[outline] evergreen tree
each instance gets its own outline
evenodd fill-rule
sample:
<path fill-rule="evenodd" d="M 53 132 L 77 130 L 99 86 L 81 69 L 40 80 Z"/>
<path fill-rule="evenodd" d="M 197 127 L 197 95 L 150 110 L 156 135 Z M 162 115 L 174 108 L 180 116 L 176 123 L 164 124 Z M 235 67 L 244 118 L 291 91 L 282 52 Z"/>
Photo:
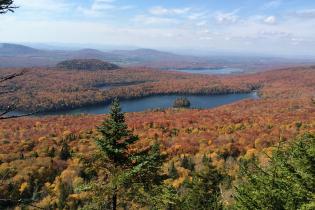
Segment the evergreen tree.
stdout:
<path fill-rule="evenodd" d="M 314 209 L 315 205 L 315 135 L 306 134 L 297 140 L 287 148 L 283 148 L 279 146 L 270 158 L 269 166 L 265 167 L 260 166 L 255 158 L 248 161 L 243 160 L 241 166 L 241 171 L 240 176 L 243 177 L 242 183 L 236 189 L 236 200 L 237 208 L 242 209 L 273 209 L 277 210 L 286 209 Z"/>
<path fill-rule="evenodd" d="M 175 166 L 175 163 L 172 161 L 168 170 L 168 176 L 173 179 L 177 179 L 179 176 L 178 172 Z"/>
<path fill-rule="evenodd" d="M 127 182 L 128 177 L 123 172 L 132 166 L 132 163 L 130 155 L 128 151 L 128 147 L 138 140 L 138 137 L 133 135 L 131 131 L 129 130 L 125 121 L 124 113 L 121 112 L 120 104 L 118 99 L 115 99 L 112 103 L 110 111 L 110 116 L 102 124 L 98 129 L 101 134 L 101 138 L 97 138 L 96 142 L 99 147 L 101 152 L 103 153 L 110 163 L 111 165 L 109 169 L 111 177 L 110 183 L 111 199 L 111 207 L 113 210 L 117 209 L 117 203 L 119 187 L 123 184 Z"/>
<path fill-rule="evenodd" d="M 96 140 L 96 142 L 100 149 L 106 156 L 114 165 L 116 167 L 127 167 L 131 164 L 128 151 L 128 147 L 138 140 L 138 137 L 133 135 L 131 131 L 129 130 L 125 121 L 124 113 L 121 112 L 120 104 L 118 99 L 115 99 L 112 103 L 110 111 L 110 117 L 103 122 L 102 126 L 98 127 L 98 131 L 101 133 L 102 137 Z"/>
<path fill-rule="evenodd" d="M 182 167 L 191 171 L 194 171 L 195 165 L 195 164 L 192 158 L 190 157 L 184 156 L 181 160 L 181 167 Z"/>
<path fill-rule="evenodd" d="M 111 198 L 110 205 L 111 209 L 117 209 L 119 196 L 123 201 L 120 202 L 121 206 L 128 206 L 125 202 L 136 202 L 148 205 L 152 196 L 158 196 L 157 189 L 165 178 L 165 176 L 160 174 L 160 169 L 165 160 L 166 156 L 161 154 L 158 143 L 141 150 L 128 150 L 140 139 L 129 130 L 125 120 L 124 114 L 121 110 L 118 99 L 115 99 L 112 103 L 110 115 L 102 124 L 98 129 L 101 135 L 101 137 L 96 140 L 101 152 L 105 156 L 107 163 L 107 170 L 110 172 L 106 186 L 107 197 L 109 193 Z"/>
<path fill-rule="evenodd" d="M 70 148 L 66 141 L 65 140 L 62 142 L 62 146 L 59 156 L 61 160 L 68 160 L 71 156 Z"/>
<path fill-rule="evenodd" d="M 70 186 L 66 183 L 60 180 L 59 179 L 56 185 L 57 192 L 57 205 L 58 209 L 65 209 L 66 205 L 66 202 L 68 197 L 72 192 L 71 186 Z"/>
<path fill-rule="evenodd" d="M 160 149 L 160 145 L 156 142 L 154 145 L 132 156 L 134 168 L 130 171 L 134 176 L 134 181 L 135 179 L 137 183 L 142 183 L 145 189 L 147 190 L 154 184 L 158 185 L 162 183 L 162 181 L 168 178 L 164 175 L 159 174 L 159 172 L 162 166 L 166 159 L 166 155 L 161 153 Z"/>
<path fill-rule="evenodd" d="M 48 157 L 54 158 L 55 157 L 56 149 L 54 147 L 50 148 L 48 147 L 46 151 Z"/>
<path fill-rule="evenodd" d="M 153 209 L 165 209 L 171 203 L 175 203 L 176 197 L 176 191 L 172 187 L 164 185 L 163 181 L 169 177 L 161 172 L 161 168 L 166 159 L 166 155 L 160 152 L 160 146 L 157 142 L 154 145 L 138 153 L 133 157 L 134 165 L 133 169 L 131 170 L 133 183 L 130 192 L 132 200 L 131 202 L 139 204 L 146 208 Z"/>
<path fill-rule="evenodd" d="M 181 200 L 180 205 L 180 209 L 184 209 L 191 210 L 195 209 L 202 210 L 218 210 L 223 208 L 220 199 L 220 184 L 223 179 L 223 175 L 216 170 L 212 164 L 211 159 L 208 159 L 208 162 L 205 162 L 201 171 L 197 172 L 193 175 L 192 180 L 186 180 L 182 190 Z"/>

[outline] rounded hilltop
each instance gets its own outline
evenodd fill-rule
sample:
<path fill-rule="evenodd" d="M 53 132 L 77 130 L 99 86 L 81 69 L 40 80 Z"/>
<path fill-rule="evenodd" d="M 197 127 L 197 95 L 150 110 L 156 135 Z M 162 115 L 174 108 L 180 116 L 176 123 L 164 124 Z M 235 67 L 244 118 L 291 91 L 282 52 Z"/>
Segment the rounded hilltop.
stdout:
<path fill-rule="evenodd" d="M 119 69 L 121 68 L 117 65 L 111 63 L 96 59 L 73 59 L 71 60 L 66 60 L 59 63 L 55 66 L 58 68 L 70 70 L 85 70 L 89 71 L 104 70 L 114 70 Z"/>

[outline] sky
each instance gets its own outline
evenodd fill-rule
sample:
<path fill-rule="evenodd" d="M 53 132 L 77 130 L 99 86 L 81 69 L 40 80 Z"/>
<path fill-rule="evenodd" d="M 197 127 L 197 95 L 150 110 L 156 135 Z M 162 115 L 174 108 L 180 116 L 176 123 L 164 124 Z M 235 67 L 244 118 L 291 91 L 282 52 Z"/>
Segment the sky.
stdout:
<path fill-rule="evenodd" d="M 228 52 L 251 53 L 280 55 L 315 56 L 315 0 L 309 0 L 15 0 L 15 5 L 19 6 L 16 12 L 0 16 L 0 42 L 29 43 L 51 43 L 105 45 L 132 46 L 146 48 L 211 52 Z"/>

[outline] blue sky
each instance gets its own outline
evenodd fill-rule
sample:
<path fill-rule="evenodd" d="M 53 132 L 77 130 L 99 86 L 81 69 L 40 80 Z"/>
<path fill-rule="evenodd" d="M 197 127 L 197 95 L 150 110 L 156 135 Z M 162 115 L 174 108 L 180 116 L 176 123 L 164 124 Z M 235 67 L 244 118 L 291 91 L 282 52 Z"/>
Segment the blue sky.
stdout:
<path fill-rule="evenodd" d="M 0 31 L 0 42 L 73 43 L 108 45 L 134 46 L 159 49 L 182 50 L 235 52 L 250 53 L 258 53 L 282 55 L 315 55 L 314 49 L 315 45 L 315 1 L 311 0 L 75 0 L 16 0 L 15 4 L 21 7 L 15 13 L 0 16 L 1 20 Z"/>

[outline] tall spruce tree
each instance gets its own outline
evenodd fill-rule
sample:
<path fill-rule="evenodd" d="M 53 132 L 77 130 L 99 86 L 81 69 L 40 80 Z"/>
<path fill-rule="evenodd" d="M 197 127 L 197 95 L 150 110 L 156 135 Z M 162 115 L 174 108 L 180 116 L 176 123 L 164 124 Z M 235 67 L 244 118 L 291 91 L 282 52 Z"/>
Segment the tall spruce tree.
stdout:
<path fill-rule="evenodd" d="M 169 168 L 168 169 L 168 174 L 169 178 L 176 179 L 179 177 L 178 171 L 177 170 L 174 162 L 173 160 L 170 164 Z"/>
<path fill-rule="evenodd" d="M 126 170 L 132 166 L 132 162 L 131 157 L 128 151 L 128 147 L 138 140 L 138 137 L 133 135 L 131 131 L 129 130 L 125 121 L 124 113 L 122 113 L 118 99 L 114 99 L 111 106 L 110 111 L 110 115 L 102 124 L 97 130 L 101 133 L 101 137 L 96 140 L 97 145 L 99 146 L 100 150 L 106 157 L 111 164 L 111 166 L 109 170 L 111 174 L 110 175 L 112 179 L 110 180 L 111 190 L 111 206 L 113 210 L 117 209 L 118 189 L 122 183 L 126 181 L 121 179 L 124 177 L 123 171 Z"/>
<path fill-rule="evenodd" d="M 120 108 L 119 100 L 115 99 L 112 103 L 110 111 L 110 116 L 106 119 L 98 129 L 101 135 L 101 137 L 96 140 L 96 142 L 101 152 L 105 157 L 109 164 L 107 164 L 107 170 L 110 172 L 106 186 L 110 188 L 107 192 L 109 192 L 111 197 L 110 208 L 114 210 L 119 206 L 118 201 L 120 196 L 123 201 L 120 206 L 128 206 L 128 202 L 137 202 L 143 205 L 150 205 L 150 197 L 153 196 L 159 197 L 156 188 L 162 185 L 162 181 L 167 177 L 160 173 L 161 167 L 165 160 L 166 156 L 160 153 L 159 144 L 155 144 L 142 149 L 129 149 L 139 140 L 138 136 L 133 135 L 132 131 L 129 130 L 125 121 L 125 117 Z"/>
<path fill-rule="evenodd" d="M 267 167 L 260 166 L 256 158 L 249 160 L 242 160 L 240 176 L 242 178 L 242 182 L 236 189 L 236 205 L 238 209 L 269 209 L 273 210 L 298 209 L 315 209 L 315 135 L 307 134 L 294 141 L 289 147 L 278 147 L 274 152 Z"/>
<path fill-rule="evenodd" d="M 111 106 L 110 111 L 110 117 L 105 120 L 99 128 L 98 126 L 98 130 L 102 135 L 102 137 L 96 140 L 97 144 L 100 148 L 100 149 L 116 167 L 123 167 L 121 168 L 127 167 L 131 164 L 128 151 L 128 146 L 132 145 L 135 142 L 139 139 L 137 136 L 133 135 L 131 131 L 129 130 L 125 121 L 124 113 L 122 113 L 118 99 L 114 99 Z"/>

